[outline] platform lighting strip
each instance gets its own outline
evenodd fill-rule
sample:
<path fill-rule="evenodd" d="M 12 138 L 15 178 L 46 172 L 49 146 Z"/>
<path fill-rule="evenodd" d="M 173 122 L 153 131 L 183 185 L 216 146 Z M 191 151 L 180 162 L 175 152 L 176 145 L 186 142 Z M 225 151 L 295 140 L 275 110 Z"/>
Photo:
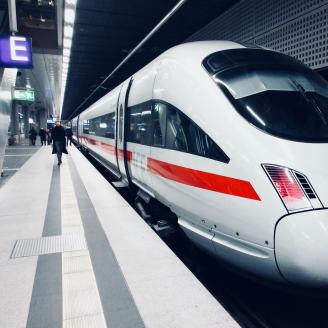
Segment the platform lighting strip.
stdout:
<path fill-rule="evenodd" d="M 74 31 L 74 26 L 76 10 L 77 0 L 65 0 L 64 19 L 63 47 L 62 75 L 61 86 L 61 101 L 60 112 L 62 109 L 65 92 L 69 66 L 71 51 L 72 42 Z"/>

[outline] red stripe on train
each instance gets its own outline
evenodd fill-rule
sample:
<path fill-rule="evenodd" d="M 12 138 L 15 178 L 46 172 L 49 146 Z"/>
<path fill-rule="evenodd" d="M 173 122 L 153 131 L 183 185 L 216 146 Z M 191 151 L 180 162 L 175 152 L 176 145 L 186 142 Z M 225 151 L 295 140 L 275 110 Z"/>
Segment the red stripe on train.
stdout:
<path fill-rule="evenodd" d="M 128 162 L 129 160 L 129 163 L 132 159 L 132 154 L 134 154 L 130 151 L 128 150 L 126 152 L 126 156 Z M 118 157 L 121 159 L 123 159 L 123 151 L 122 149 L 118 149 Z"/>
<path fill-rule="evenodd" d="M 107 143 L 106 143 L 93 139 L 92 138 L 83 136 L 84 137 L 80 137 L 81 139 L 83 138 L 87 140 L 90 144 L 95 145 L 105 150 L 114 154 L 115 153 L 115 149 L 116 147 Z M 131 161 L 132 159 L 132 152 L 128 150 L 126 152 L 127 161 Z M 118 157 L 121 159 L 123 159 L 123 151 L 122 149 L 118 149 Z"/>
<path fill-rule="evenodd" d="M 260 201 L 260 198 L 254 189 L 250 182 L 229 177 L 214 174 L 184 167 L 176 165 L 150 158 L 148 158 L 148 167 L 149 171 L 164 178 L 195 187 L 199 188 L 236 196 Z"/>
<path fill-rule="evenodd" d="M 153 173 L 168 179 L 199 188 L 236 196 L 260 201 L 260 198 L 254 189 L 250 182 L 234 178 L 214 174 L 206 172 L 183 167 L 154 159 L 148 157 L 148 170 Z M 86 139 L 92 144 L 99 146 L 105 150 L 110 152 L 115 153 L 115 147 L 109 144 L 92 139 L 88 137 L 83 137 Z M 131 162 L 133 154 L 132 151 L 127 150 L 127 161 Z M 118 148 L 118 157 L 123 160 L 123 150 Z"/>

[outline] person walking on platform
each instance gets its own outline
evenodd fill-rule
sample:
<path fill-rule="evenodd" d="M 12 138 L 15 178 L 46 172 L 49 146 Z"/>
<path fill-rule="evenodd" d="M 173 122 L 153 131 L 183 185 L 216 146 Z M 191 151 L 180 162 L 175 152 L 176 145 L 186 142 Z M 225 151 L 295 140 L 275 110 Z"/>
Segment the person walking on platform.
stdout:
<path fill-rule="evenodd" d="M 46 145 L 46 139 L 47 135 L 45 130 L 42 128 L 41 128 L 39 132 L 40 139 L 41 141 L 41 145 L 43 145 L 41 146 Z"/>
<path fill-rule="evenodd" d="M 49 146 L 52 142 L 51 134 L 52 130 L 53 129 L 47 129 L 46 132 L 47 139 L 47 143 Z"/>
<path fill-rule="evenodd" d="M 35 146 L 35 142 L 37 137 L 37 132 L 33 126 L 32 126 L 29 132 L 29 137 L 31 145 Z"/>
<path fill-rule="evenodd" d="M 72 145 L 72 141 L 73 133 L 71 128 L 69 127 L 67 128 L 66 129 L 66 134 L 67 142 L 67 147 L 69 142 L 70 142 L 70 146 Z"/>
<path fill-rule="evenodd" d="M 57 154 L 58 162 L 57 166 L 61 165 L 62 161 L 61 159 L 62 157 L 62 153 L 68 154 L 66 147 L 65 130 L 62 126 L 60 121 L 56 121 L 56 124 L 52 131 L 52 135 L 53 147 L 52 154 Z"/>

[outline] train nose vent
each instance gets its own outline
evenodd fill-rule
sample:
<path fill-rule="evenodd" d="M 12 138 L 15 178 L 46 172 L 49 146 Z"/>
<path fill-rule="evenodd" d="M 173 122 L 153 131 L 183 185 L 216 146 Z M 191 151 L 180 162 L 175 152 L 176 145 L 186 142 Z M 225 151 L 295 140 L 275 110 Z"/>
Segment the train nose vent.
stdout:
<path fill-rule="evenodd" d="M 303 189 L 305 193 L 308 197 L 310 199 L 317 199 L 317 197 L 314 190 L 305 176 L 297 172 L 294 172 L 295 175 L 299 183 Z"/>

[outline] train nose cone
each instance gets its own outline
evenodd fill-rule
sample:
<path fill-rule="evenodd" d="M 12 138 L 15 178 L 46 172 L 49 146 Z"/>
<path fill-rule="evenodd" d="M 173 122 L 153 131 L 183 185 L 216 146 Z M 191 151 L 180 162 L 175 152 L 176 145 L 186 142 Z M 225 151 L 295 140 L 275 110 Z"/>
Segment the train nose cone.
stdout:
<path fill-rule="evenodd" d="M 294 284 L 310 287 L 328 287 L 328 210 L 318 210 L 291 214 L 281 219 L 277 225 L 275 236 L 275 248 L 277 265 L 285 279 Z"/>

